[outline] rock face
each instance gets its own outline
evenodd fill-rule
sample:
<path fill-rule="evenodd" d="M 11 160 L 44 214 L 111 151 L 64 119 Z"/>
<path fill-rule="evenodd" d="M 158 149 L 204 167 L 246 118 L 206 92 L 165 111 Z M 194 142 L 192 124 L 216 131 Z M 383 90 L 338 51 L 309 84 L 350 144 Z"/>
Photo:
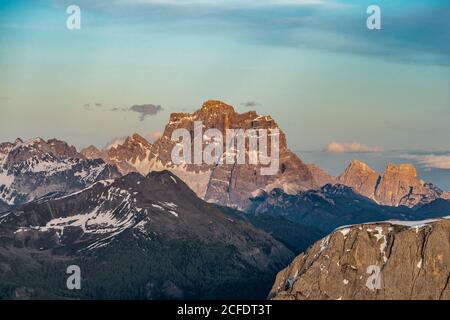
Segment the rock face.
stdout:
<path fill-rule="evenodd" d="M 138 134 L 133 134 L 124 141 L 124 143 L 110 148 L 107 153 L 107 162 L 116 165 L 123 174 L 131 172 L 138 172 L 145 175 L 151 170 L 149 163 L 149 156 L 152 145 L 148 141 Z"/>
<path fill-rule="evenodd" d="M 101 151 L 94 146 L 90 146 L 82 150 L 81 152 L 87 159 L 103 159 L 105 162 L 116 166 L 122 174 L 127 174 L 131 172 L 138 172 L 145 175 L 151 171 L 150 159 L 149 158 L 152 145 L 143 137 L 137 134 L 133 134 L 132 136 L 126 138 L 124 142 L 111 147 L 109 149 Z"/>
<path fill-rule="evenodd" d="M 146 178 L 135 172 L 113 180 L 104 180 L 96 183 L 79 192 L 51 199 L 32 202 L 0 216 L 0 275 L 5 281 L 0 281 L 0 293 L 5 294 L 16 288 L 30 288 L 37 292 L 51 292 L 59 297 L 71 297 L 72 293 L 63 286 L 59 287 L 51 281 L 35 282 L 24 276 L 27 272 L 27 265 L 33 265 L 34 279 L 47 279 L 46 270 L 66 270 L 56 267 L 57 261 L 79 265 L 86 278 L 83 283 L 82 298 L 127 298 L 143 299 L 166 298 L 225 298 L 234 297 L 261 298 L 270 288 L 273 277 L 278 269 L 293 258 L 292 253 L 276 240 L 243 220 L 229 216 L 218 207 L 203 201 L 178 178 L 167 171 L 150 173 Z M 65 272 L 57 272 L 50 277 L 66 277 Z M 17 263 L 21 264 L 20 271 L 11 266 Z"/>
<path fill-rule="evenodd" d="M 449 191 L 447 192 L 446 192 L 442 194 L 442 198 L 445 199 L 450 200 L 450 191 Z"/>
<path fill-rule="evenodd" d="M 426 183 L 418 178 L 416 170 L 411 164 L 401 164 L 399 165 L 389 164 L 383 174 L 380 174 L 362 162 L 355 160 L 349 166 L 338 178 L 338 182 L 353 188 L 357 192 L 383 205 L 394 206 L 399 206 L 401 205 L 411 207 L 428 203 L 441 197 L 444 192 L 430 183 Z"/>
<path fill-rule="evenodd" d="M 200 197 L 208 201 L 245 210 L 250 204 L 249 198 L 261 189 L 270 191 L 274 188 L 279 188 L 291 193 L 316 187 L 316 183 L 310 169 L 292 152 L 288 149 L 285 135 L 280 130 L 279 147 L 280 151 L 279 155 L 280 161 L 278 171 L 275 175 L 261 175 L 261 164 L 249 164 L 248 157 L 248 142 L 245 149 L 246 164 L 177 164 L 172 163 L 171 154 L 178 141 L 172 141 L 172 133 L 178 129 L 187 129 L 194 141 L 194 122 L 199 121 L 203 124 L 202 151 L 205 147 L 219 143 L 212 137 L 207 137 L 205 131 L 209 129 L 218 129 L 224 137 L 222 159 L 236 150 L 226 153 L 226 129 L 265 129 L 269 130 L 280 129 L 275 121 L 269 116 L 261 116 L 253 111 L 242 114 L 236 113 L 233 107 L 220 101 L 211 100 L 205 102 L 202 108 L 192 113 L 173 113 L 161 137 L 152 145 L 139 136 L 134 135 L 123 144 L 109 150 L 106 157 L 102 157 L 106 162 L 117 165 L 123 174 L 134 171 L 145 174 L 151 171 L 169 170 L 182 179 Z M 84 155 L 90 157 L 86 151 Z M 93 154 L 97 155 L 94 149 Z"/>
<path fill-rule="evenodd" d="M 311 172 L 301 160 L 287 148 L 286 139 L 284 133 L 280 131 L 280 169 L 276 175 L 264 176 L 260 173 L 261 165 L 245 164 L 230 165 L 226 164 L 218 165 L 190 165 L 176 166 L 171 163 L 170 154 L 174 144 L 170 139 L 172 133 L 175 129 L 184 128 L 189 130 L 193 137 L 194 121 L 202 121 L 205 130 L 212 128 L 220 130 L 225 137 L 225 129 L 278 129 L 278 126 L 270 116 L 259 116 L 253 111 L 242 114 L 237 114 L 231 106 L 219 101 L 212 100 L 204 103 L 201 109 L 191 114 L 181 113 L 172 114 L 169 123 L 166 127 L 162 137 L 155 143 L 152 153 L 155 158 L 156 167 L 161 166 L 166 167 L 182 178 L 198 195 L 208 201 L 228 206 L 244 209 L 248 207 L 250 203 L 249 199 L 253 193 L 261 189 L 266 189 L 270 190 L 276 187 L 280 187 L 287 191 L 293 192 L 314 187 L 314 181 Z M 204 147 L 210 144 L 210 139 L 206 137 Z"/>
<path fill-rule="evenodd" d="M 271 299 L 305 300 L 318 299 L 384 299 L 419 299 L 450 300 L 450 219 L 416 222 L 390 222 L 352 226 L 340 229 L 313 245 L 306 253 L 296 257 L 292 263 L 278 274 L 274 285 L 269 295 Z"/>
<path fill-rule="evenodd" d="M 329 174 L 314 164 L 307 164 L 307 166 L 311 172 L 314 178 L 315 182 L 317 186 L 321 187 L 327 184 L 333 184 L 337 183 L 337 178 Z"/>
<path fill-rule="evenodd" d="M 339 183 L 343 184 L 352 188 L 357 192 L 369 198 L 374 199 L 375 195 L 375 191 L 380 179 L 381 179 L 380 174 L 371 168 L 366 164 L 362 162 L 357 160 L 353 160 L 343 173 L 338 178 Z"/>
<path fill-rule="evenodd" d="M 272 175 L 261 175 L 261 165 L 244 164 L 228 165 L 221 165 L 213 167 L 205 195 L 205 199 L 223 205 L 235 207 L 241 209 L 246 209 L 250 204 L 249 198 L 261 189 L 270 191 L 275 188 L 280 188 L 289 193 L 294 193 L 300 190 L 306 190 L 316 187 L 314 178 L 308 167 L 292 152 L 287 147 L 286 137 L 280 129 L 279 153 L 280 163 L 276 174 Z M 236 114 L 231 106 L 224 106 L 224 104 L 218 101 L 207 101 L 197 116 L 204 121 L 213 121 L 206 126 L 222 128 L 220 119 L 225 119 L 224 125 L 223 129 L 241 129 L 245 130 L 250 129 L 266 129 L 270 130 L 279 128 L 275 121 L 269 116 L 260 116 L 253 112 L 242 114 Z M 225 115 L 223 110 L 226 110 Z"/>
<path fill-rule="evenodd" d="M 89 146 L 81 150 L 80 152 L 85 158 L 94 160 L 95 159 L 103 159 L 103 160 L 107 159 L 107 151 L 102 151 L 100 150 L 96 147 L 92 145 Z"/>
<path fill-rule="evenodd" d="M 0 147 L 0 207 L 16 205 L 38 198 L 53 192 L 72 192 L 83 188 L 99 180 L 116 177 L 120 175 L 116 168 L 106 164 L 101 160 L 88 160 L 73 147 L 62 141 L 54 139 L 44 141 L 41 137 L 24 142 L 19 139 L 12 143 L 3 143 Z"/>

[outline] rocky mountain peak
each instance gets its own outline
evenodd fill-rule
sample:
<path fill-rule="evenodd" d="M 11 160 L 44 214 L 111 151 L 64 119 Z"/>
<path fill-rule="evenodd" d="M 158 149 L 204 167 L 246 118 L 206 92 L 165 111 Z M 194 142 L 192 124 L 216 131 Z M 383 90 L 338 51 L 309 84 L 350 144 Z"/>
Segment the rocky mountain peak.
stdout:
<path fill-rule="evenodd" d="M 279 187 L 294 193 L 299 190 L 309 189 L 316 186 L 311 172 L 305 164 L 294 154 L 288 149 L 285 135 L 280 129 L 279 146 L 280 169 L 278 173 L 272 176 L 260 176 L 260 165 L 242 164 L 238 165 L 224 164 L 219 166 L 206 164 L 196 165 L 192 164 L 176 166 L 171 162 L 171 152 L 176 143 L 170 139 L 175 129 L 185 129 L 194 134 L 194 124 L 197 120 L 202 123 L 203 135 L 207 129 L 219 129 L 225 137 L 227 129 L 279 129 L 278 125 L 271 116 L 259 115 L 254 111 L 240 114 L 236 112 L 232 106 L 217 100 L 210 100 L 203 103 L 202 107 L 192 113 L 171 113 L 170 122 L 166 125 L 163 135 L 153 144 L 150 156 L 151 165 L 150 170 L 161 170 L 166 169 L 172 171 L 192 189 L 200 197 L 209 201 L 234 207 L 245 208 L 250 205 L 250 199 L 256 190 L 264 189 L 270 191 L 275 188 Z M 210 142 L 204 139 L 203 148 Z"/>
<path fill-rule="evenodd" d="M 366 164 L 362 162 L 357 160 L 353 160 L 343 173 L 337 179 L 339 183 L 343 184 L 352 188 L 357 192 L 369 198 L 373 199 L 375 195 L 375 190 L 379 182 L 380 177 L 379 173 L 378 173 Z"/>
<path fill-rule="evenodd" d="M 170 114 L 169 124 L 179 123 L 181 121 L 185 118 L 190 118 L 191 116 L 191 114 L 190 113 L 180 112 L 175 112 Z"/>
<path fill-rule="evenodd" d="M 50 139 L 46 142 L 41 138 L 36 138 L 24 142 L 0 144 L 0 201 L 10 206 L 21 204 L 54 192 L 61 193 L 77 191 L 94 182 L 119 175 L 115 167 L 105 164 L 101 159 L 87 160 L 85 156 L 77 152 L 76 148 L 59 139 Z"/>
<path fill-rule="evenodd" d="M 83 159 L 85 158 L 80 152 L 79 154 L 77 150 L 74 146 L 70 145 L 64 141 L 56 139 L 48 139 L 46 143 L 52 151 L 53 152 L 61 156 L 69 158 L 78 158 Z"/>
<path fill-rule="evenodd" d="M 241 129 L 245 130 L 250 129 L 261 129 L 278 128 L 278 126 L 271 116 L 265 115 L 258 115 L 255 111 L 251 111 L 241 114 L 236 112 L 233 107 L 223 102 L 216 100 L 211 100 L 204 102 L 201 108 L 191 113 L 172 113 L 170 116 L 170 121 L 166 127 L 161 140 L 169 140 L 172 131 L 176 129 L 183 128 L 192 131 L 193 127 L 194 121 L 198 121 L 202 122 L 204 130 L 212 128 L 219 129 L 225 134 L 225 129 Z M 284 135 L 281 131 L 281 144 L 285 141 Z"/>
<path fill-rule="evenodd" d="M 92 145 L 89 146 L 81 150 L 80 153 L 87 159 L 105 159 L 107 151 L 103 151 L 99 150 L 96 146 Z"/>
<path fill-rule="evenodd" d="M 408 164 L 408 163 L 404 164 L 396 165 L 392 163 L 389 163 L 383 175 L 383 176 L 387 176 L 391 175 L 394 176 L 399 176 L 415 178 L 417 177 L 417 173 L 416 169 L 412 164 Z"/>
<path fill-rule="evenodd" d="M 132 172 L 138 172 L 144 175 L 148 173 L 150 169 L 149 166 L 149 156 L 153 145 L 140 135 L 136 133 L 126 138 L 124 142 L 110 147 L 109 149 L 100 151 L 94 146 L 90 146 L 82 150 L 81 153 L 89 159 L 94 159 L 101 158 L 107 163 L 115 165 L 123 175 Z"/>
<path fill-rule="evenodd" d="M 15 144 L 8 142 L 2 142 L 4 143 L 0 143 L 0 154 L 6 155 L 14 146 Z"/>
<path fill-rule="evenodd" d="M 399 165 L 389 164 L 384 172 L 376 189 L 376 196 L 380 201 L 381 203 L 393 206 L 403 205 L 411 207 L 416 205 L 430 202 L 440 197 L 442 193 L 442 191 L 431 183 L 427 183 L 417 178 L 417 172 L 414 166 L 410 164 L 401 164 Z"/>
<path fill-rule="evenodd" d="M 409 207 L 413 207 L 419 204 L 427 203 L 440 197 L 442 193 L 441 190 L 430 183 L 426 183 L 417 178 L 417 169 L 411 164 L 401 164 L 397 165 L 392 163 L 388 164 L 383 174 L 377 172 L 361 161 L 353 160 L 344 173 L 339 176 L 338 182 L 351 187 L 357 192 L 375 201 L 380 204 L 391 206 L 397 206 L 404 205 Z"/>
<path fill-rule="evenodd" d="M 106 162 L 114 164 L 118 167 L 121 172 L 125 174 L 131 172 L 138 172 L 144 175 L 150 171 L 149 164 L 149 157 L 152 146 L 147 140 L 138 134 L 136 133 L 126 139 L 123 143 L 109 149 L 104 159 Z"/>
<path fill-rule="evenodd" d="M 5 160 L 5 165 L 9 168 L 17 164 L 28 160 L 34 162 L 38 159 L 44 160 L 44 157 L 47 162 L 49 158 L 58 159 L 86 159 L 81 153 L 78 153 L 75 147 L 70 145 L 63 141 L 56 139 L 50 139 L 47 141 L 38 137 L 22 142 L 17 141 L 9 151 L 8 149 L 8 155 Z"/>
<path fill-rule="evenodd" d="M 93 145 L 89 145 L 89 146 L 84 148 L 79 152 L 86 156 L 85 154 L 98 153 L 100 153 L 100 151 L 97 147 Z"/>
<path fill-rule="evenodd" d="M 201 112 L 210 114 L 217 113 L 235 113 L 235 111 L 233 107 L 221 101 L 217 100 L 209 100 L 205 102 L 204 102 L 201 109 L 200 110 Z"/>
<path fill-rule="evenodd" d="M 124 144 L 131 145 L 135 144 L 145 148 L 150 148 L 151 146 L 151 144 L 144 138 L 140 135 L 136 133 L 133 134 L 126 139 Z"/>
<path fill-rule="evenodd" d="M 358 172 L 363 172 L 371 174 L 372 173 L 376 173 L 376 171 L 370 167 L 370 166 L 363 162 L 358 160 L 352 160 L 348 167 L 346 171 L 351 172 L 360 173 Z"/>
<path fill-rule="evenodd" d="M 237 113 L 232 106 L 218 100 L 208 100 L 203 103 L 201 108 L 191 113 L 172 113 L 161 137 L 152 145 L 140 135 L 134 134 L 126 139 L 123 143 L 111 148 L 105 152 L 101 151 L 94 147 L 88 147 L 81 153 L 89 159 L 96 158 L 101 158 L 107 163 L 116 165 L 122 174 L 133 172 L 138 172 L 145 176 L 152 171 L 170 170 L 183 181 L 200 197 L 212 202 L 244 209 L 250 205 L 250 199 L 255 191 L 260 190 L 270 191 L 275 188 L 280 188 L 289 193 L 295 193 L 301 190 L 307 190 L 328 183 L 332 183 L 336 180 L 316 167 L 309 168 L 293 153 L 288 149 L 285 134 L 281 131 L 273 118 L 267 115 L 259 115 L 254 111 L 242 113 Z M 198 164 L 176 165 L 172 162 L 171 153 L 176 143 L 171 137 L 174 130 L 179 129 L 186 129 L 193 134 L 195 121 L 200 121 L 203 125 L 203 148 L 209 144 L 210 140 L 204 138 L 207 129 L 219 129 L 225 137 L 228 129 L 267 129 L 269 134 L 271 129 L 279 129 L 279 169 L 274 175 L 260 175 L 262 165 L 248 164 L 231 165 L 227 164 L 218 166 L 204 163 Z M 268 142 L 270 147 L 272 137 Z M 313 170 L 317 176 L 315 180 Z"/>
<path fill-rule="evenodd" d="M 16 142 L 14 148 L 17 149 L 24 149 L 29 148 L 40 147 L 41 144 L 45 144 L 45 140 L 39 137 L 35 137 L 37 138 L 32 138 L 25 141 L 23 141 L 20 139 L 16 139 Z"/>

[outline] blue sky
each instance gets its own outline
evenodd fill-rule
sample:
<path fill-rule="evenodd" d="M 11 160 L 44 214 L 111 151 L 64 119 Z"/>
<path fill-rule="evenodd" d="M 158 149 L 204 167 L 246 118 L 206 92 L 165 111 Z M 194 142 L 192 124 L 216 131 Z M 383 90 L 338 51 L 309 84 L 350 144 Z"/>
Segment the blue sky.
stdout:
<path fill-rule="evenodd" d="M 137 132 L 147 136 L 149 132 L 162 130 L 171 112 L 196 110 L 205 99 L 220 99 L 235 106 L 238 111 L 250 110 L 243 103 L 250 101 L 258 102 L 255 108 L 259 113 L 272 115 L 287 134 L 291 149 L 321 151 L 331 142 L 346 144 L 354 142 L 378 150 L 402 150 L 406 152 L 450 155 L 450 41 L 450 2 L 434 0 L 359 1 L 343 0 L 184 0 L 44 1 L 2 0 L 0 6 L 0 141 L 39 136 L 44 138 L 59 137 L 81 147 L 93 143 L 101 147 L 112 139 Z M 77 31 L 66 30 L 66 6 L 76 3 L 81 9 L 82 29 Z M 370 31 L 366 28 L 367 8 L 371 4 L 379 4 L 382 14 L 382 30 Z M 135 112 L 124 111 L 136 105 L 161 105 L 162 111 L 142 118 Z"/>

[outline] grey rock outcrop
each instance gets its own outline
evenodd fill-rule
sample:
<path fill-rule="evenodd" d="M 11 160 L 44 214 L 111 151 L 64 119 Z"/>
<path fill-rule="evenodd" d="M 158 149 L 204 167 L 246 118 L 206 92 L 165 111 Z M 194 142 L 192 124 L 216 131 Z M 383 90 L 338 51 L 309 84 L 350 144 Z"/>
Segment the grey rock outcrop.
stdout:
<path fill-rule="evenodd" d="M 307 252 L 296 257 L 292 263 L 278 274 L 274 285 L 268 298 L 275 299 L 300 300 L 329 299 L 337 300 L 344 299 L 402 299 L 406 300 L 415 299 L 450 299 L 450 220 L 446 219 L 412 222 L 388 222 L 359 225 L 338 229 L 330 235 L 314 244 Z"/>

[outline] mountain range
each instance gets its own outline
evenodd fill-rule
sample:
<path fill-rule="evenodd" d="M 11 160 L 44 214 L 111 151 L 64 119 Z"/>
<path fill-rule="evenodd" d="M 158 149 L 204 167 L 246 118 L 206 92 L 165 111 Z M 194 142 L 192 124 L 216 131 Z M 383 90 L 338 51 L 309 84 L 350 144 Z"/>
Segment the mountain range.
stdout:
<path fill-rule="evenodd" d="M 419 179 L 415 168 L 410 164 L 388 165 L 384 173 L 380 174 L 360 161 L 354 160 L 340 176 L 333 177 L 313 164 L 305 164 L 298 156 L 288 149 L 286 136 L 270 116 L 262 116 L 253 111 L 238 114 L 233 107 L 220 101 L 212 100 L 204 102 L 202 108 L 192 113 L 173 113 L 162 135 L 155 143 L 151 144 L 138 134 L 134 134 L 126 139 L 124 143 L 102 151 L 93 146 L 88 147 L 80 152 L 88 159 L 101 158 L 107 163 L 116 165 L 122 173 L 137 172 L 144 174 L 157 170 L 169 170 L 181 178 L 201 199 L 246 211 L 251 205 L 250 199 L 262 191 L 269 192 L 277 187 L 289 194 L 320 188 L 324 185 L 338 183 L 351 187 L 354 191 L 371 199 L 381 205 L 414 207 L 445 196 L 444 192 L 432 184 Z M 280 171 L 275 175 L 263 176 L 259 173 L 260 165 L 243 164 L 239 165 L 196 165 L 192 164 L 174 165 L 171 160 L 171 151 L 175 144 L 171 137 L 173 131 L 182 128 L 187 129 L 193 137 L 194 121 L 201 121 L 206 129 L 218 129 L 225 135 L 226 129 L 280 129 Z M 205 140 L 204 145 L 209 143 Z"/>
<path fill-rule="evenodd" d="M 311 171 L 293 152 L 288 149 L 285 135 L 281 130 L 279 146 L 280 168 L 278 174 L 264 176 L 260 174 L 260 165 L 245 164 L 239 165 L 229 165 L 187 164 L 177 165 L 171 162 L 171 152 L 176 143 L 171 138 L 173 131 L 180 128 L 187 129 L 194 137 L 194 121 L 201 121 L 205 129 L 218 129 L 224 136 L 227 129 L 280 129 L 275 121 L 269 116 L 261 116 L 252 110 L 241 115 L 235 111 L 233 107 L 220 101 L 212 100 L 205 102 L 200 109 L 192 113 L 173 113 L 161 137 L 151 145 L 143 138 L 136 134 L 130 137 L 121 145 L 109 149 L 106 153 L 98 152 L 91 146 L 81 152 L 90 159 L 100 157 L 108 163 L 115 164 L 122 173 L 137 171 L 143 174 L 157 170 L 169 170 L 182 179 L 198 196 L 207 201 L 244 210 L 250 205 L 250 199 L 253 193 L 263 189 L 272 189 L 278 187 L 288 192 L 295 192 L 301 190 L 307 190 L 318 186 Z M 204 139 L 203 147 L 207 146 L 211 141 Z"/>
<path fill-rule="evenodd" d="M 14 297 L 26 291 L 24 298 L 49 297 L 88 298 L 125 298 L 150 299 L 173 298 L 218 298 L 243 297 L 262 298 L 264 292 L 268 290 L 274 273 L 292 258 L 292 252 L 267 234 L 241 219 L 231 217 L 214 205 L 202 201 L 178 178 L 167 171 L 149 173 L 146 177 L 134 172 L 116 179 L 99 181 L 78 192 L 48 199 L 34 201 L 0 216 L 1 293 L 5 297 Z M 66 277 L 64 272 L 47 273 L 67 263 L 80 265 L 87 278 L 83 283 L 84 288 L 78 295 L 67 290 L 62 279 L 59 286 L 54 286 L 54 281 L 47 283 L 47 277 L 56 276 Z M 35 274 L 35 281 L 22 279 L 24 273 Z"/>
<path fill-rule="evenodd" d="M 307 226 L 313 226 L 328 234 L 336 228 L 344 225 L 393 219 L 406 220 L 418 220 L 450 215 L 450 200 L 437 199 L 429 203 L 411 208 L 404 206 L 397 207 L 380 205 L 374 201 L 355 192 L 352 188 L 339 184 L 328 184 L 317 190 L 302 191 L 294 195 L 286 193 L 279 189 L 274 189 L 269 194 L 265 192 L 252 199 L 253 204 L 248 212 L 258 216 L 271 216 L 275 215 L 284 217 L 289 220 Z"/>
<path fill-rule="evenodd" d="M 126 298 L 139 299 L 266 298 L 278 271 L 285 267 L 293 257 L 312 247 L 302 255 L 313 254 L 319 240 L 339 227 L 364 223 L 378 223 L 383 220 L 414 221 L 450 215 L 449 193 L 419 179 L 415 168 L 411 164 L 389 165 L 381 175 L 362 162 L 354 160 L 340 176 L 334 177 L 313 164 L 306 164 L 288 148 L 286 136 L 271 116 L 259 115 L 253 110 L 239 115 L 232 106 L 216 100 L 209 100 L 193 113 L 172 113 L 161 137 L 152 144 L 137 133 L 106 149 L 99 149 L 92 145 L 78 152 L 75 147 L 56 139 L 44 140 L 40 138 L 0 143 L 0 291 L 3 298 Z M 217 129 L 224 135 L 227 129 L 280 129 L 280 167 L 275 175 L 261 175 L 261 164 L 173 164 L 170 153 L 177 142 L 170 139 L 175 129 L 186 129 L 193 137 L 195 121 L 203 122 L 203 129 Z M 80 292 L 69 292 L 65 287 L 64 265 L 80 264 L 86 274 L 85 289 Z M 285 285 L 279 276 L 270 297 L 301 297 Z M 203 148 L 215 142 L 208 137 L 203 137 Z M 356 285 L 344 298 L 356 297 Z M 326 297 L 321 292 L 307 297 Z M 250 156 L 247 144 L 244 155 Z M 32 273 L 36 277 L 24 277 Z"/>
<path fill-rule="evenodd" d="M 102 159 L 87 159 L 73 147 L 62 141 L 54 139 L 44 141 L 41 137 L 24 142 L 20 138 L 12 143 L 0 143 L 0 212 L 11 206 L 20 205 L 53 192 L 73 192 L 88 186 L 95 182 L 120 176 L 119 172 L 115 166 L 104 163 Z"/>

